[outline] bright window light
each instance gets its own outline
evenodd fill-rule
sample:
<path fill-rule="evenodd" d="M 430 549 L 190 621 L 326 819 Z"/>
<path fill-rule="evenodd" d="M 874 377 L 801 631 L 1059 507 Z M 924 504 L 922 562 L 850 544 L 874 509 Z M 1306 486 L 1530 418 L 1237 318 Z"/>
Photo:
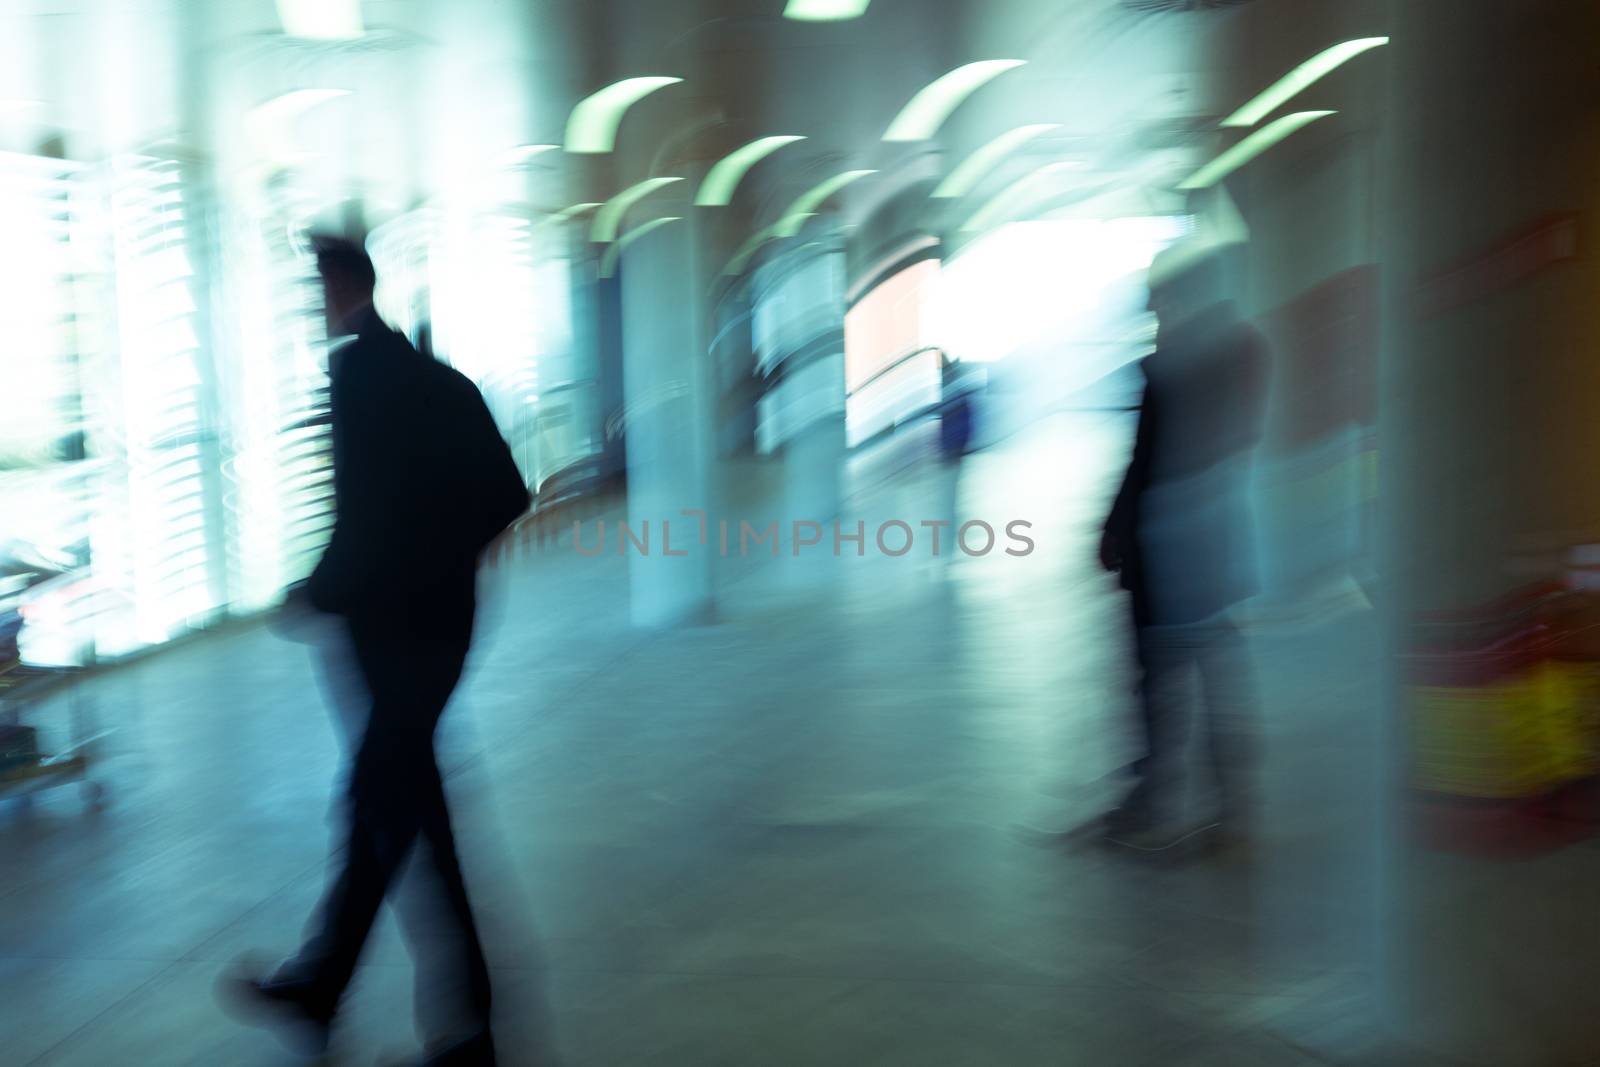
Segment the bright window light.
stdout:
<path fill-rule="evenodd" d="M 271 99 L 253 109 L 251 115 L 256 121 L 269 124 L 285 122 L 298 116 L 318 105 L 350 94 L 350 90 L 325 88 L 307 88 L 287 92 Z"/>
<path fill-rule="evenodd" d="M 790 0 L 784 12 L 784 18 L 801 21 L 841 21 L 859 18 L 865 14 L 872 0 Z"/>
<path fill-rule="evenodd" d="M 1251 127 L 1300 92 L 1358 55 L 1389 43 L 1389 37 L 1372 37 L 1347 41 L 1329 48 L 1301 64 L 1223 121 L 1221 125 L 1225 127 Z"/>
<path fill-rule="evenodd" d="M 797 135 L 780 135 L 762 138 L 738 149 L 722 159 L 711 168 L 698 193 L 695 204 L 702 207 L 725 206 L 731 203 L 738 186 L 748 171 L 757 163 L 782 147 L 806 139 Z"/>
<path fill-rule="evenodd" d="M 985 203 L 961 228 L 963 232 L 981 231 L 1010 220 L 1010 216 L 1021 210 L 1026 203 L 1046 181 L 1066 171 L 1081 169 L 1083 164 L 1069 161 L 1051 164 L 1040 168 L 1013 183 Z"/>
<path fill-rule="evenodd" d="M 259 157 L 264 160 L 275 160 L 281 164 L 306 155 L 295 144 L 292 134 L 294 122 L 309 111 L 331 101 L 350 95 L 350 90 L 326 88 L 304 88 L 281 94 L 251 109 L 248 115 L 247 129 L 250 133 Z"/>
<path fill-rule="evenodd" d="M 1028 142 L 1047 132 L 1060 128 L 1058 124 L 1037 124 L 1022 126 L 1002 134 L 974 152 L 947 177 L 931 195 L 935 198 L 958 198 L 966 195 L 991 171 L 1004 159 Z"/>
<path fill-rule="evenodd" d="M 845 344 L 846 438 L 851 447 L 939 403 L 941 391 L 940 355 L 930 334 L 930 303 L 941 268 L 939 260 L 924 259 L 902 270 L 871 288 L 847 311 L 844 321 Z"/>
<path fill-rule="evenodd" d="M 292 37 L 327 40 L 349 39 L 362 37 L 364 30 L 359 0 L 277 0 L 277 8 L 285 33 Z"/>
<path fill-rule="evenodd" d="M 1051 375 L 1088 383 L 1128 358 L 1127 350 L 1104 342 L 1125 333 L 1127 308 L 1113 296 L 1129 288 L 1128 279 L 1141 279 L 1157 253 L 1181 236 L 1184 224 L 1179 217 L 1033 220 L 1005 225 L 973 242 L 944 266 L 927 303 L 928 338 L 959 361 L 996 362 L 1024 352 L 1051 361 Z"/>
<path fill-rule="evenodd" d="M 608 278 L 614 275 L 622 253 L 635 242 L 652 232 L 673 222 L 682 221 L 681 217 L 663 217 L 644 224 L 630 231 L 610 246 L 602 260 L 599 277 Z"/>
<path fill-rule="evenodd" d="M 795 236 L 807 220 L 815 215 L 822 204 L 846 186 L 862 178 L 875 174 L 876 170 L 854 170 L 839 174 L 820 183 L 801 195 L 786 211 L 775 229 L 775 236 L 785 238 Z"/>
<path fill-rule="evenodd" d="M 1184 190 L 1207 188 L 1217 183 L 1300 129 L 1317 120 L 1336 113 L 1331 110 L 1298 112 L 1282 117 L 1254 132 L 1201 168 L 1178 186 Z"/>
<path fill-rule="evenodd" d="M 641 77 L 621 81 L 602 89 L 579 103 L 570 114 L 564 146 L 569 153 L 608 153 L 614 150 L 619 127 L 628 109 L 645 97 L 665 87 L 680 83 L 684 79 L 673 77 Z"/>
<path fill-rule="evenodd" d="M 634 205 L 660 188 L 684 180 L 679 177 L 661 177 L 644 181 L 618 194 L 598 209 L 591 232 L 591 240 L 597 243 L 607 243 L 616 240 L 624 216 Z"/>
<path fill-rule="evenodd" d="M 883 141 L 896 143 L 923 141 L 932 138 L 955 109 L 980 88 L 1001 74 L 1024 65 L 1024 60 L 988 60 L 967 64 L 939 78 L 919 92 L 906 106 L 884 134 Z"/>

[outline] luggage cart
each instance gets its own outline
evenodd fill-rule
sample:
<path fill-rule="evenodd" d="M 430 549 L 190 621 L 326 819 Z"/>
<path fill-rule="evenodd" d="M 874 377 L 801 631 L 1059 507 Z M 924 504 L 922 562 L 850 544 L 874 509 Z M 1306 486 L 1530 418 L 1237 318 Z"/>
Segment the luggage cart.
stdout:
<path fill-rule="evenodd" d="M 0 667 L 0 800 L 29 797 L 38 791 L 78 783 L 85 801 L 93 808 L 104 806 L 106 795 L 104 783 L 90 775 L 96 764 L 99 742 L 110 732 L 97 729 L 89 698 L 72 684 L 83 674 L 83 667 L 49 668 L 28 666 L 15 661 Z M 65 746 L 48 752 L 40 746 L 38 727 L 26 721 L 40 712 L 46 699 L 66 690 L 69 741 Z"/>

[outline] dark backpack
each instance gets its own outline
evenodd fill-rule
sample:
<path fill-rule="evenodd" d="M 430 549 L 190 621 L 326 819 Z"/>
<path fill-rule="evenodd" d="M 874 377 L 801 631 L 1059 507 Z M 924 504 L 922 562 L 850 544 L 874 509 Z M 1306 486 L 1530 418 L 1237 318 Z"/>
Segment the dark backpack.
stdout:
<path fill-rule="evenodd" d="M 439 382 L 437 413 L 442 417 L 435 430 L 448 442 L 446 466 L 442 473 L 445 502 L 452 515 L 458 546 L 476 556 L 526 512 L 533 500 L 509 448 L 476 385 L 455 370 L 441 366 L 446 380 Z"/>

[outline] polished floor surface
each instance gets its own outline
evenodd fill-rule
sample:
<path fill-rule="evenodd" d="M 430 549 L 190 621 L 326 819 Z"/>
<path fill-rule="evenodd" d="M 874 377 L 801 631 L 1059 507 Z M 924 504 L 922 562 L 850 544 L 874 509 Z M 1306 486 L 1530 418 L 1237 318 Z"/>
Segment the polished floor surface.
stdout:
<path fill-rule="evenodd" d="M 974 457 L 960 476 L 963 512 L 1033 521 L 1040 548 L 1029 558 L 727 561 L 714 623 L 651 633 L 628 626 L 626 562 L 553 548 L 509 562 L 491 575 L 484 635 L 447 723 L 444 745 L 457 826 L 496 976 L 504 1062 L 583 1065 L 1290 1065 L 1375 1062 L 1374 835 L 1372 626 L 1358 614 L 1254 634 L 1267 752 L 1258 842 L 1245 852 L 1152 860 L 1108 850 L 1071 833 L 1106 805 L 1127 750 L 1128 672 L 1122 605 L 1113 583 L 1093 568 L 1093 515 L 1103 504 L 1127 428 L 1109 415 L 1056 424 L 1053 438 Z M 253 625 L 201 638 L 96 678 L 74 694 L 117 731 L 101 769 L 109 803 L 92 813 L 70 789 L 0 809 L 0 1060 L 8 1064 L 271 1064 L 292 1062 L 266 1034 L 236 1025 L 212 1000 L 217 974 L 240 953 L 288 951 L 322 887 L 340 745 L 309 649 Z M 409 958 L 388 917 L 361 970 L 329 1062 L 367 1064 L 412 1050 Z M 913 470 L 857 498 L 866 519 L 925 513 L 939 489 Z"/>

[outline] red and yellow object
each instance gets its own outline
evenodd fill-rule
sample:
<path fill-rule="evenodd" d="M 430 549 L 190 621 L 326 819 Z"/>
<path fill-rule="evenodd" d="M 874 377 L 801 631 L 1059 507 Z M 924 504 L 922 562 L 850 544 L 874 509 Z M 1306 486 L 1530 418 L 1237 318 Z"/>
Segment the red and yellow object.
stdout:
<path fill-rule="evenodd" d="M 1423 836 L 1441 847 L 1521 851 L 1561 846 L 1590 835 L 1596 826 L 1583 792 L 1600 774 L 1600 600 L 1557 586 L 1541 586 L 1519 592 L 1480 611 L 1421 619 L 1414 650 L 1406 656 L 1409 702 L 1410 782 L 1421 805 L 1418 812 Z"/>

